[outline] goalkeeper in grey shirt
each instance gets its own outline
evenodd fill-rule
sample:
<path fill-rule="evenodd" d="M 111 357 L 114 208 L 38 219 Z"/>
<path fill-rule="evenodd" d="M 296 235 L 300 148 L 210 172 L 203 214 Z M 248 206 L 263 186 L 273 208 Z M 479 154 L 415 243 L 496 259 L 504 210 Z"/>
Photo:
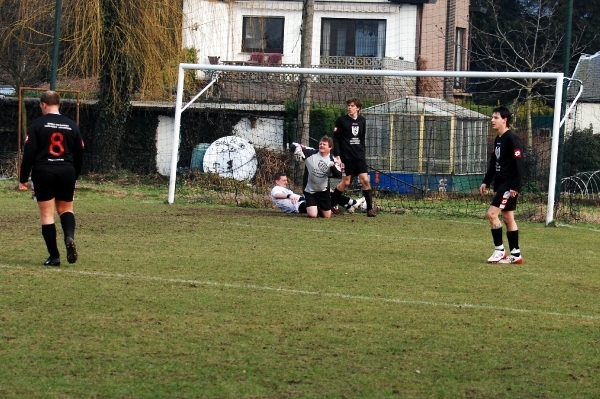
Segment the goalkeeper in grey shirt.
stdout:
<path fill-rule="evenodd" d="M 332 204 L 329 183 L 329 177 L 341 178 L 341 170 L 340 165 L 335 163 L 335 159 L 331 153 L 333 146 L 333 140 L 325 135 L 319 142 L 318 150 L 313 148 L 294 143 L 295 149 L 294 155 L 298 159 L 304 159 L 305 169 L 303 179 L 303 191 L 306 204 L 306 211 L 309 216 L 315 218 L 320 215 L 325 218 L 330 218 L 331 214 Z"/>

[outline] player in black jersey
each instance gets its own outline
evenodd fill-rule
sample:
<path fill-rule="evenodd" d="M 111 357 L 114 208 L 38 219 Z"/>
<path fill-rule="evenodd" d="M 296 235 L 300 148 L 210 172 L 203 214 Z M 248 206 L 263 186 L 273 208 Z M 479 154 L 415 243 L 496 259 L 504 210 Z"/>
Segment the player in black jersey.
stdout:
<path fill-rule="evenodd" d="M 518 227 L 514 217 L 518 195 L 521 190 L 523 182 L 524 164 L 522 143 L 517 134 L 510 129 L 511 114 L 508 108 L 501 106 L 494 109 L 491 122 L 493 128 L 498 134 L 494 141 L 494 148 L 486 174 L 480 188 L 480 192 L 482 196 L 493 181 L 495 195 L 486 215 L 490 223 L 495 249 L 492 255 L 488 260 L 489 263 L 523 263 L 519 245 Z M 510 252 L 508 256 L 503 245 L 502 226 L 499 217 L 500 211 L 507 229 L 507 236 Z"/>
<path fill-rule="evenodd" d="M 361 101 L 357 98 L 352 98 L 346 101 L 348 112 L 349 113 L 338 118 L 335 123 L 333 139 L 334 144 L 333 153 L 337 162 L 343 164 L 342 174 L 342 179 L 332 194 L 332 198 L 334 203 L 338 202 L 338 198 L 350 184 L 353 176 L 358 176 L 361 183 L 364 197 L 366 201 L 367 213 L 367 217 L 375 217 L 377 212 L 373 209 L 372 198 L 372 192 L 369 179 L 368 168 L 366 161 L 366 147 L 365 143 L 366 127 L 366 119 L 358 114 L 362 106 Z"/>
<path fill-rule="evenodd" d="M 75 122 L 59 113 L 60 103 L 60 96 L 55 91 L 46 91 L 41 96 L 40 105 L 43 116 L 33 121 L 30 126 L 25 141 L 24 151 L 20 174 L 19 190 L 28 191 L 28 181 L 30 173 L 41 218 L 43 237 L 50 255 L 43 265 L 60 266 L 60 257 L 56 237 L 57 232 L 54 217 L 56 211 L 60 218 L 63 231 L 67 254 L 68 263 L 75 263 L 78 256 L 74 240 L 75 234 L 75 219 L 73 211 L 73 203 L 75 184 L 82 167 L 84 145 L 79 128 Z"/>

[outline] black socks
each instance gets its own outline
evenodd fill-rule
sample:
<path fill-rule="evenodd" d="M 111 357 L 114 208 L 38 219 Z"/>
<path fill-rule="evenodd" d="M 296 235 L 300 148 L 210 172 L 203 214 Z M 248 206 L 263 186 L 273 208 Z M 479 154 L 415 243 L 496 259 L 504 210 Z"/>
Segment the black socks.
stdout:
<path fill-rule="evenodd" d="M 71 212 L 65 212 L 60 215 L 61 223 L 64 234 L 64 238 L 70 237 L 74 238 L 75 232 L 75 225 L 76 227 L 74 214 Z"/>
<path fill-rule="evenodd" d="M 518 230 L 514 230 L 516 231 L 509 231 L 507 232 L 507 236 L 509 247 L 509 249 L 512 255 L 519 256 L 520 254 L 519 241 L 518 234 Z"/>
<path fill-rule="evenodd" d="M 491 229 L 491 231 L 492 235 L 494 244 L 497 250 L 499 248 L 497 247 L 503 246 L 502 228 L 500 227 L 501 228 Z"/>
<path fill-rule="evenodd" d="M 370 189 L 368 190 L 362 190 L 363 195 L 366 201 L 366 209 L 367 211 L 372 209 L 372 190 Z"/>
<path fill-rule="evenodd" d="M 42 234 L 49 254 L 51 258 L 59 258 L 60 256 L 57 245 L 56 238 L 56 227 L 54 223 L 47 225 L 42 225 Z"/>

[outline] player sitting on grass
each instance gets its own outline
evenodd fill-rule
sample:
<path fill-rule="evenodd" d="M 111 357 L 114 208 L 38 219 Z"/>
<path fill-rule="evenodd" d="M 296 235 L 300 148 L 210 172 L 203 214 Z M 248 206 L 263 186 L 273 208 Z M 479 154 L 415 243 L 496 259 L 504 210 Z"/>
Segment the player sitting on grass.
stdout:
<path fill-rule="evenodd" d="M 288 180 L 287 176 L 283 173 L 280 172 L 275 175 L 274 179 L 275 185 L 271 191 L 271 197 L 277 206 L 286 213 L 295 213 L 306 214 L 306 202 L 304 196 L 295 193 L 291 190 L 287 188 Z M 364 198 L 360 198 L 355 200 L 342 195 L 339 206 L 340 204 L 348 213 L 352 213 L 364 203 Z"/>

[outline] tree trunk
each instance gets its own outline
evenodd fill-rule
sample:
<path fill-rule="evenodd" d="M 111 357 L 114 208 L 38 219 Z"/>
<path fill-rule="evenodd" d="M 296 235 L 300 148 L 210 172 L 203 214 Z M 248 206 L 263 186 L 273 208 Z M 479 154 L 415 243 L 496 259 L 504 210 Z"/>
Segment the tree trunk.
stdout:
<path fill-rule="evenodd" d="M 296 140 L 304 144 L 309 144 L 310 111 L 311 99 L 311 79 L 310 75 L 302 74 L 300 80 L 298 91 L 298 121 L 296 131 Z M 309 69 L 312 65 L 312 45 L 313 29 L 314 7 L 314 0 L 303 0 L 301 48 L 301 67 Z"/>
<path fill-rule="evenodd" d="M 297 100 L 298 108 L 295 141 L 309 146 L 310 132 L 311 83 L 311 76 L 307 74 L 301 74 L 298 89 L 298 95 Z M 309 69 L 312 65 L 312 43 L 313 29 L 314 7 L 314 0 L 303 0 L 302 24 L 301 33 L 301 67 Z M 295 183 L 301 185 L 302 183 L 302 173 L 297 173 L 294 179 Z M 298 172 L 303 168 L 297 168 Z"/>
<path fill-rule="evenodd" d="M 119 168 L 118 155 L 127 120 L 130 110 L 130 102 L 133 83 L 132 73 L 128 56 L 121 51 L 122 45 L 125 41 L 124 34 L 120 29 L 119 12 L 122 8 L 122 2 L 128 0 L 101 0 L 102 18 L 102 47 L 99 102 L 100 114 L 96 125 L 94 139 L 94 152 L 98 155 L 92 166 L 93 171 L 103 173 L 111 172 Z"/>

